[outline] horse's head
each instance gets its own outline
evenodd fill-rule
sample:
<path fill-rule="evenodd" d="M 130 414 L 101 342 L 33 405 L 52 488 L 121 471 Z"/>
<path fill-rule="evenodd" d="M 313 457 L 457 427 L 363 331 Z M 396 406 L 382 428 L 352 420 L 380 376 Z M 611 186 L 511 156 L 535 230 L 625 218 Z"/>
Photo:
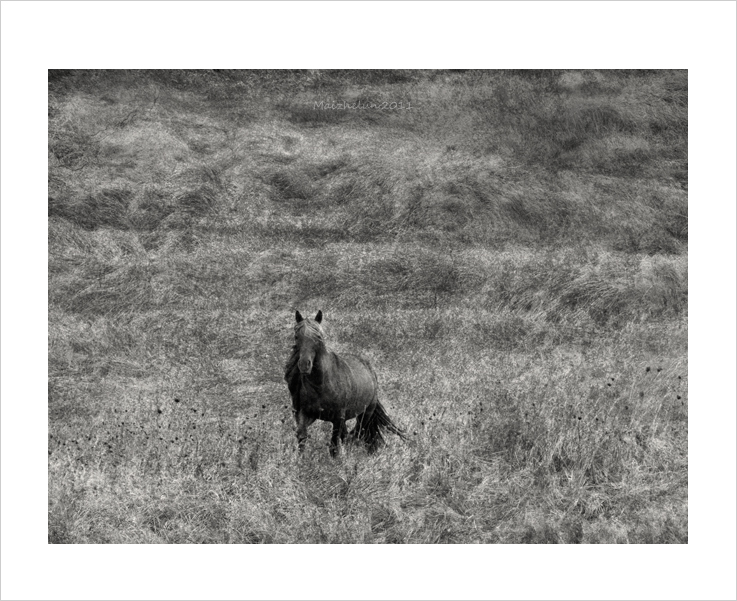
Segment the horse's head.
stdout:
<path fill-rule="evenodd" d="M 298 370 L 304 375 L 309 375 L 312 371 L 316 355 L 325 349 L 324 336 L 324 332 L 320 324 L 323 316 L 321 310 L 316 314 L 315 319 L 303 318 L 299 311 L 296 311 L 296 322 L 294 328 L 295 334 L 295 346 L 299 351 Z"/>

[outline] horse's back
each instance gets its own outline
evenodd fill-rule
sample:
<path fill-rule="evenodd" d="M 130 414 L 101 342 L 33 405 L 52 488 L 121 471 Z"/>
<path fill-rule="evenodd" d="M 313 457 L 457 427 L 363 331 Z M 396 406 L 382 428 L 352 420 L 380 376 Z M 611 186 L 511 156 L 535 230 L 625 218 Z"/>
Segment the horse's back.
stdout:
<path fill-rule="evenodd" d="M 361 396 L 375 396 L 378 388 L 378 379 L 373 369 L 367 360 L 357 355 L 348 354 L 340 355 L 335 354 L 335 364 L 336 374 L 331 374 L 331 379 L 337 378 L 356 393 Z"/>

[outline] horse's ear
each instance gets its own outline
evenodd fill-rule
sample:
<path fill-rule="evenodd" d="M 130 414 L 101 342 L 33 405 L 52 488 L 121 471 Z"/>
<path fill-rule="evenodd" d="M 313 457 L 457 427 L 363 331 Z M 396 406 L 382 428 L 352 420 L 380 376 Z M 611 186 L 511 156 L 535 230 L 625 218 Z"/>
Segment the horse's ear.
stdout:
<path fill-rule="evenodd" d="M 321 323 L 323 316 L 322 312 L 323 311 L 319 310 L 315 318 L 315 320 L 317 323 Z"/>
<path fill-rule="evenodd" d="M 295 317 L 296 318 L 296 322 L 299 323 L 302 321 L 303 321 L 303 317 L 297 309 Z"/>

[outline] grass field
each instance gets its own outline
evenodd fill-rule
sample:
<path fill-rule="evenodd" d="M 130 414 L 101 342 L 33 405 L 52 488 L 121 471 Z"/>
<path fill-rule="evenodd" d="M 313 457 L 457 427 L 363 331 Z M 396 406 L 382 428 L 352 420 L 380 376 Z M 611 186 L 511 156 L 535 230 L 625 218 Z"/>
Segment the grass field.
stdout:
<path fill-rule="evenodd" d="M 225 71 L 49 71 L 48 541 L 54 543 L 688 543 L 688 86 L 687 71 Z M 408 431 L 408 443 L 392 436 L 377 454 L 349 446 L 336 461 L 328 457 L 329 423 L 314 424 L 304 457 L 297 456 L 290 397 L 282 373 L 291 343 L 295 308 L 312 317 L 321 308 L 332 349 L 368 357 L 379 376 L 381 399 L 392 419 Z"/>

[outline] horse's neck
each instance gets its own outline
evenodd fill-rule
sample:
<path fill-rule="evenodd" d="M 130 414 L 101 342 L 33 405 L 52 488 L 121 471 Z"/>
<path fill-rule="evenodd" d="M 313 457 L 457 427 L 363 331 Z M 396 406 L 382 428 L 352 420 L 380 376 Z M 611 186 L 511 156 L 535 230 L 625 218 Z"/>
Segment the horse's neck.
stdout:
<path fill-rule="evenodd" d="M 331 357 L 332 353 L 325 347 L 321 347 L 315 354 L 314 363 L 318 365 L 327 365 L 331 361 Z"/>
<path fill-rule="evenodd" d="M 335 359 L 335 354 L 324 347 L 317 352 L 314 360 L 312 373 L 308 376 L 302 376 L 298 369 L 298 363 L 300 354 L 299 349 L 295 347 L 285 367 L 285 379 L 296 386 L 301 379 L 306 379 L 314 385 L 322 385 L 325 376 L 334 367 Z"/>
<path fill-rule="evenodd" d="M 314 360 L 313 373 L 316 373 L 319 377 L 322 380 L 327 373 L 329 373 L 335 359 L 334 353 L 323 347 L 316 355 Z"/>

